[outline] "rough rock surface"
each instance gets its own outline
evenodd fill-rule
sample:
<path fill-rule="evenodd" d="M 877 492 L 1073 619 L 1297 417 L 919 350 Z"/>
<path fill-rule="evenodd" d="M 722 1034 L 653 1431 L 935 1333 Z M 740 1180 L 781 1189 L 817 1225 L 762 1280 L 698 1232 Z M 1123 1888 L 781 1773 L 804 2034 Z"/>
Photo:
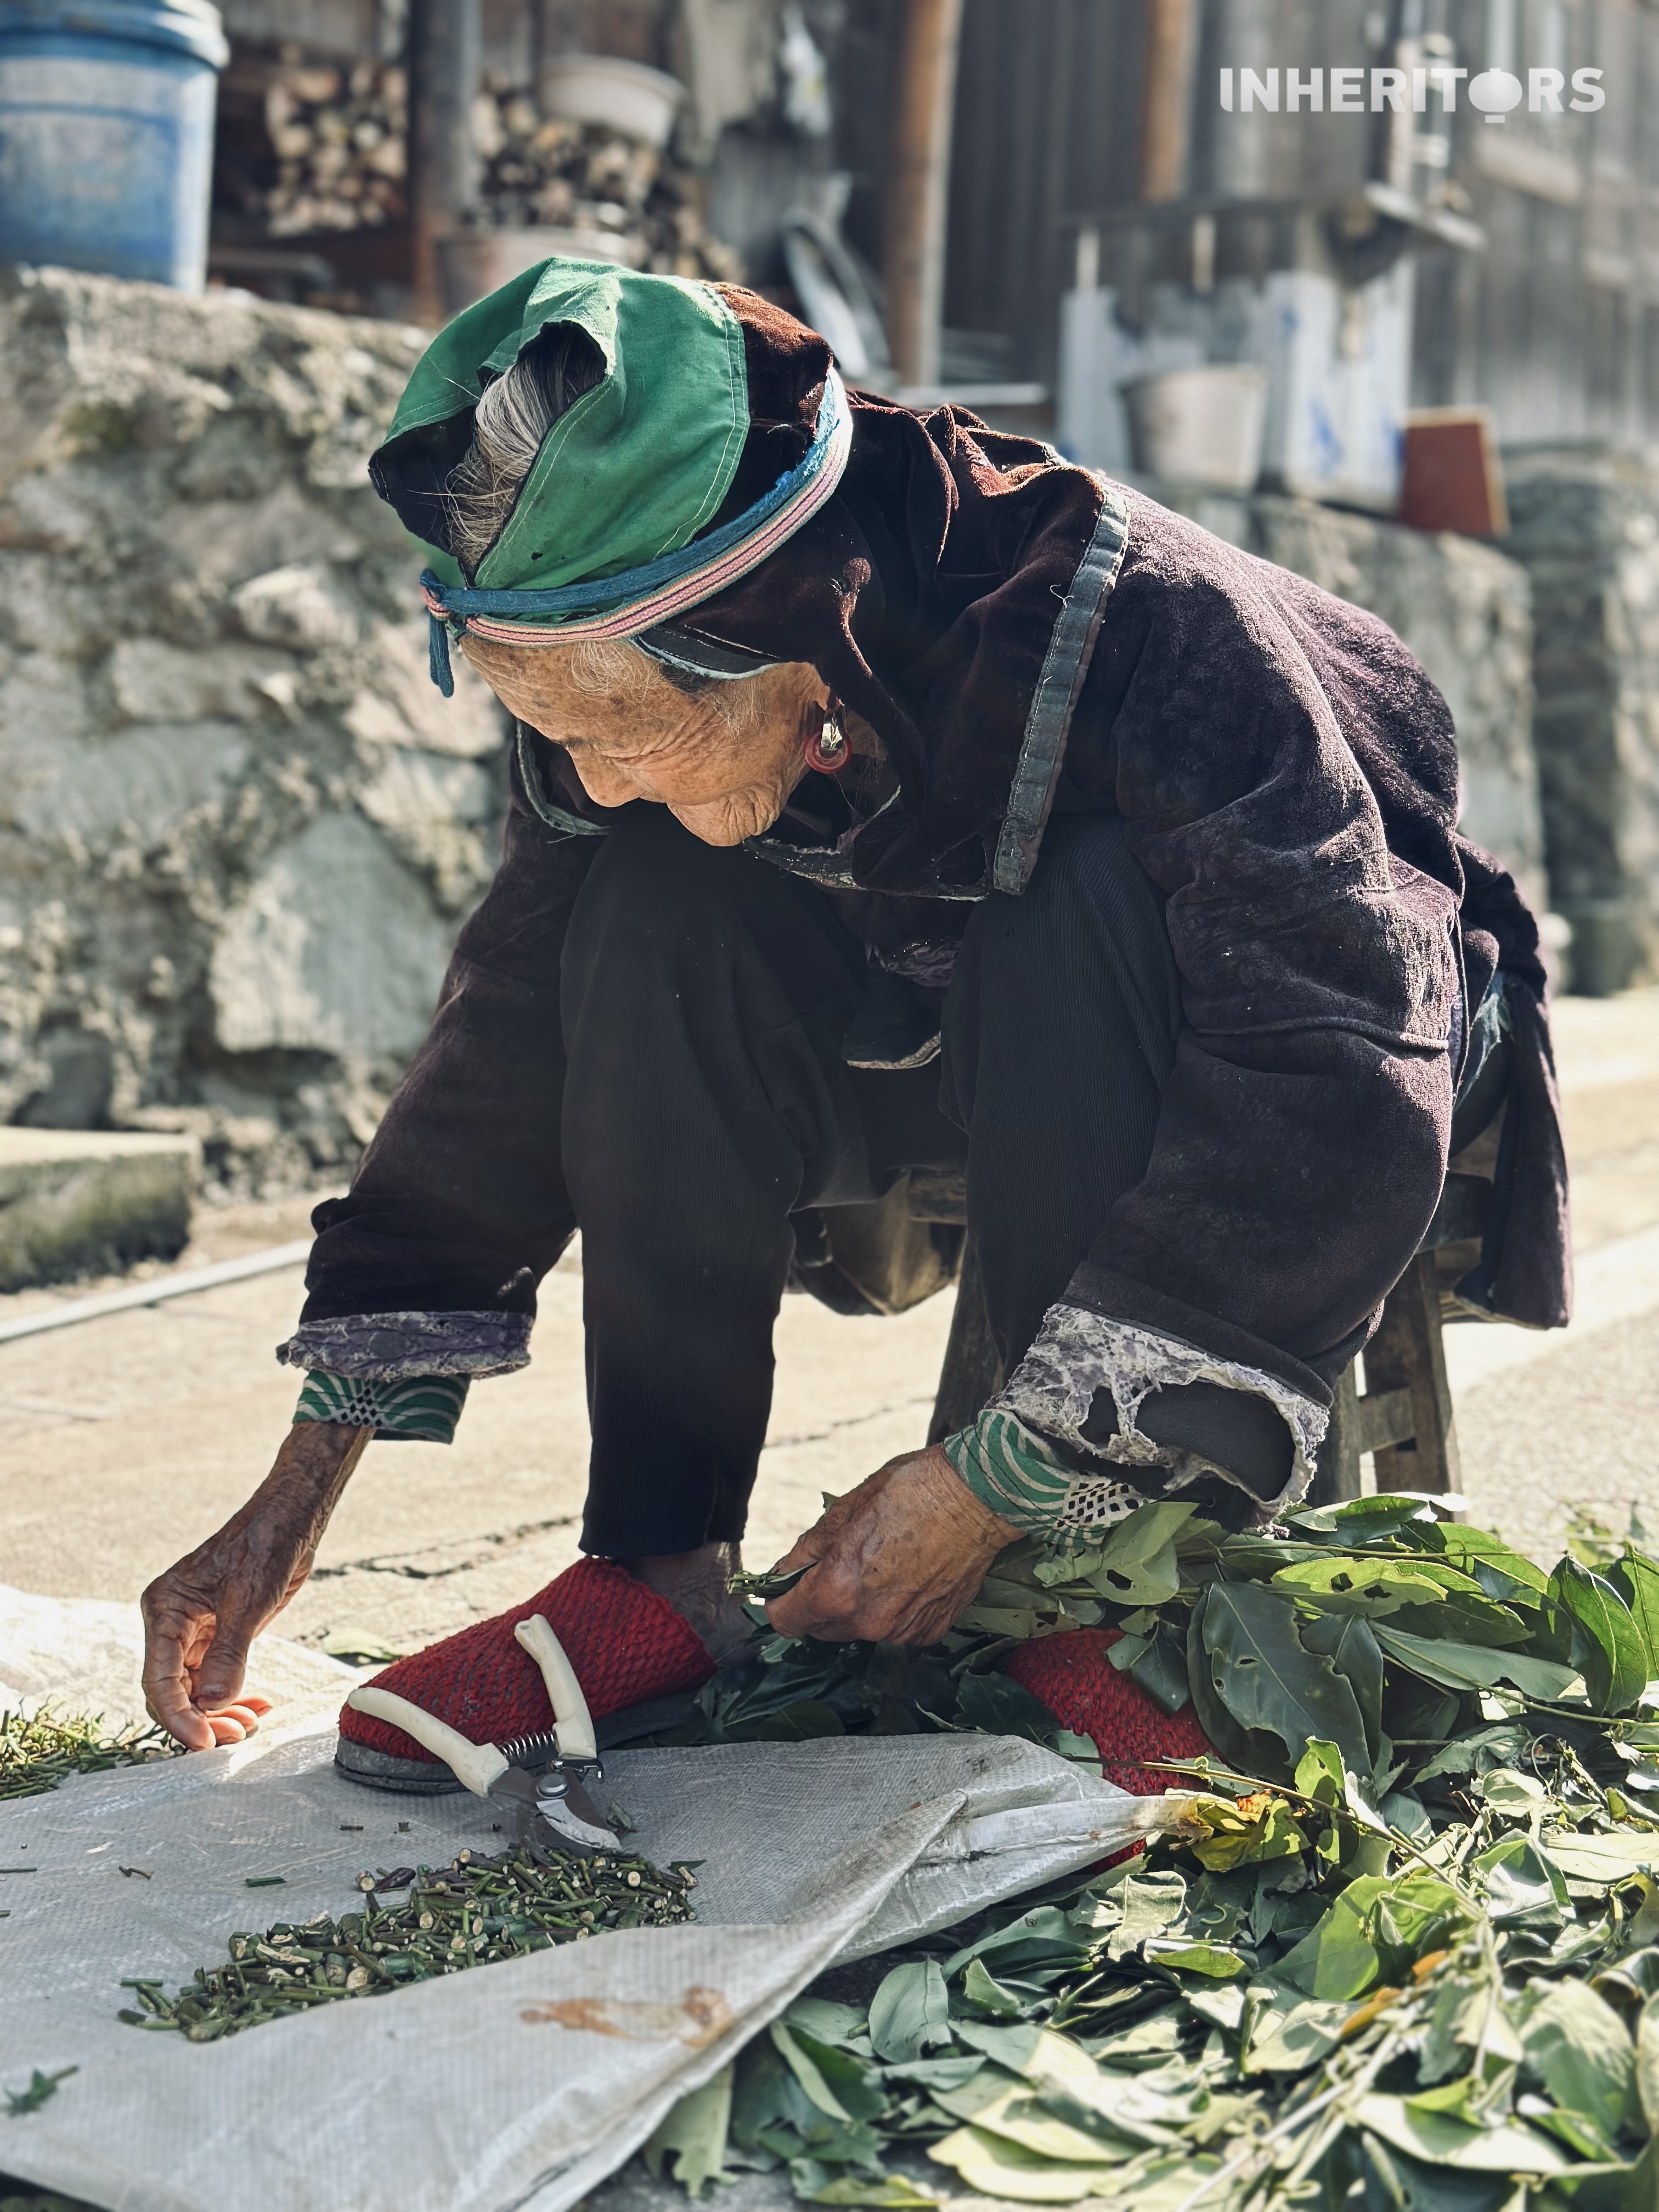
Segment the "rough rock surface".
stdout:
<path fill-rule="evenodd" d="M 1231 497 L 1149 486 L 1154 495 L 1230 541 L 1291 569 L 1337 596 L 1379 616 L 1401 637 L 1446 698 L 1456 723 L 1463 784 L 1462 832 L 1504 861 L 1540 915 L 1550 907 L 1538 764 L 1533 744 L 1533 629 L 1530 589 L 1526 571 L 1505 553 L 1455 535 L 1429 535 L 1355 514 L 1281 496 Z"/>
<path fill-rule="evenodd" d="M 0 1122 L 177 1130 L 199 1137 L 220 1187 L 257 1192 L 300 1183 L 354 1158 L 428 1018 L 454 930 L 489 878 L 504 793 L 504 726 L 495 702 L 463 666 L 451 702 L 429 684 L 415 550 L 367 483 L 363 465 L 422 340 L 418 331 L 217 294 L 198 301 L 153 288 L 47 270 L 9 276 L 0 290 Z"/>
<path fill-rule="evenodd" d="M 1529 568 L 1536 611 L 1537 744 L 1545 796 L 1550 873 L 1556 907 L 1573 922 L 1573 988 L 1599 996 L 1659 977 L 1659 458 L 1652 451 L 1581 445 L 1516 449 L 1505 456 L 1513 526 L 1508 547 Z"/>

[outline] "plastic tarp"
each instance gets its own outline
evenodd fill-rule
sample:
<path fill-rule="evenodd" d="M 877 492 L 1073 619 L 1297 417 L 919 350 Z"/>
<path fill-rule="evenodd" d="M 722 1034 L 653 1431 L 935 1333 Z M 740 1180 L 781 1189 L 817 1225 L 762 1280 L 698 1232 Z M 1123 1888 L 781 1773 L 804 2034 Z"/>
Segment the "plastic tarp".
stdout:
<path fill-rule="evenodd" d="M 0 2085 L 21 2088 L 34 2070 L 78 2069 L 40 2110 L 4 2125 L 0 2164 L 15 2175 L 123 2212 L 562 2212 L 621 2165 L 678 2099 L 715 2073 L 829 1964 L 881 1951 L 1127 1847 L 1173 1817 L 1180 1800 L 1135 1799 L 1040 1749 L 1013 1739 L 942 1735 L 617 1752 L 606 1757 L 605 1787 L 638 1825 L 628 1844 L 654 1860 L 700 1860 L 694 1924 L 619 1932 L 266 2025 L 206 2045 L 118 2021 L 123 1976 L 161 1977 L 170 1988 L 223 1957 L 230 1932 L 352 1909 L 360 1869 L 447 1863 L 460 1846 L 499 1850 L 489 1803 L 468 1796 L 396 1797 L 349 1784 L 333 1770 L 334 1714 L 350 1674 L 331 1661 L 265 1638 L 250 1678 L 285 1691 L 283 1706 L 244 1745 L 69 1782 L 55 1793 L 0 1805 L 0 1867 L 37 1869 L 0 1876 Z M 0 1595 L 0 1695 L 55 1693 L 62 1710 L 131 1711 L 137 1621 L 123 1609 Z"/>

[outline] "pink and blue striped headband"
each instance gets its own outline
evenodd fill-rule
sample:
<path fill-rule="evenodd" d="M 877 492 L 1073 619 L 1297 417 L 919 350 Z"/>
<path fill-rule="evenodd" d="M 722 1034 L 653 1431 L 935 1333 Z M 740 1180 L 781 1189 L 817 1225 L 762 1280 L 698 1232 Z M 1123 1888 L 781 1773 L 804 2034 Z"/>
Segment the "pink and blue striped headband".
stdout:
<path fill-rule="evenodd" d="M 827 377 L 812 445 L 799 464 L 744 514 L 681 550 L 610 578 L 544 590 L 488 590 L 447 586 L 429 569 L 420 579 L 429 621 L 430 668 L 433 680 L 446 697 L 453 694 L 449 637 L 464 632 L 514 646 L 543 647 L 587 639 L 636 639 L 665 627 L 753 571 L 791 538 L 834 495 L 847 466 L 852 436 L 851 414 L 842 380 L 832 368 Z M 646 645 L 653 656 L 717 678 L 755 673 L 775 663 L 730 653 L 728 667 L 713 665 L 716 656 L 672 637 Z"/>

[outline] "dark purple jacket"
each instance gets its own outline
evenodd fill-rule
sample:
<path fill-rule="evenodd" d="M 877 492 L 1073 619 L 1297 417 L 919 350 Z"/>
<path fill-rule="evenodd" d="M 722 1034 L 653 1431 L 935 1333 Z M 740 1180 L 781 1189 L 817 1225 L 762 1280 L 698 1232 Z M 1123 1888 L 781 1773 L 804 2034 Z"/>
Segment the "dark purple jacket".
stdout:
<path fill-rule="evenodd" d="M 1419 666 L 1382 622 L 1029 441 L 1000 436 L 950 408 L 923 416 L 856 393 L 853 455 L 837 496 L 765 567 L 688 619 L 708 637 L 811 662 L 882 739 L 898 784 L 894 801 L 828 855 L 874 941 L 915 937 L 983 895 L 1018 896 L 1040 858 L 1051 810 L 1116 811 L 1134 857 L 1164 896 L 1187 1021 L 1145 1181 L 1121 1201 L 1068 1294 L 1076 1303 L 1248 1358 L 1253 1347 L 1312 1365 L 1363 1332 L 1416 1249 L 1442 1194 L 1455 1073 L 1447 1061 L 1501 963 L 1516 1026 L 1516 1073 L 1480 1279 L 1492 1311 L 1536 1326 L 1562 1326 L 1570 1310 L 1565 1171 L 1534 922 L 1502 867 L 1455 835 L 1459 769 L 1450 712 Z M 319 1209 L 306 1319 L 401 1310 L 524 1313 L 574 1224 L 549 1134 L 562 1074 L 557 1006 L 558 948 L 592 845 L 551 836 L 518 797 L 507 834 L 509 866 L 460 939 L 436 1020 L 346 1199 Z M 809 437 L 828 359 L 821 341 L 752 295 L 730 291 L 748 339 L 752 428 L 733 509 L 773 482 Z"/>

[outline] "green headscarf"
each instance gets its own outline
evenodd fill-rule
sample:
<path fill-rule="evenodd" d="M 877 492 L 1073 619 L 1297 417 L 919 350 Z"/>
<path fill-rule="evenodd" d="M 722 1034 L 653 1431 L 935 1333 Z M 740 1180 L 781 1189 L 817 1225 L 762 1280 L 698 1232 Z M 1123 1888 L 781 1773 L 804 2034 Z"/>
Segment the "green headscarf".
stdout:
<path fill-rule="evenodd" d="M 546 589 L 611 576 L 683 549 L 712 520 L 733 483 L 750 424 L 748 388 L 742 328 L 716 290 L 700 282 L 634 272 L 607 262 L 545 260 L 457 316 L 434 340 L 415 368 L 371 471 L 384 495 L 399 441 L 443 447 L 441 428 L 470 416 L 490 376 L 503 373 L 550 325 L 576 325 L 592 340 L 605 364 L 604 380 L 577 400 L 550 432 L 503 532 L 485 556 L 474 582 L 483 590 Z M 460 571 L 446 551 L 433 544 L 444 582 L 459 585 Z M 410 522 L 406 499 L 389 494 Z M 440 489 L 441 465 L 425 501 Z"/>

